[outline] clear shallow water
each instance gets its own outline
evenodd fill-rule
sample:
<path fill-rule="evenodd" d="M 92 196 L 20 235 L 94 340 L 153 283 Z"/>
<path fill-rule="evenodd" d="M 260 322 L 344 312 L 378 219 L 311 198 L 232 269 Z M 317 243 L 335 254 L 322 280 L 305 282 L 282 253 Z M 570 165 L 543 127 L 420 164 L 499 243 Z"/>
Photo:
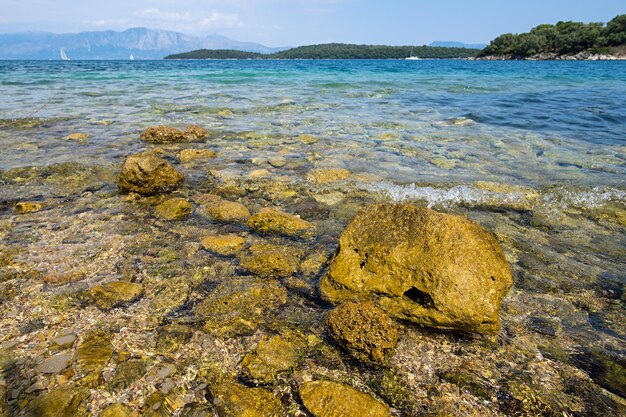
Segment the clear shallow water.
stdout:
<path fill-rule="evenodd" d="M 0 349 L 9 345 L 27 360 L 8 385 L 50 381 L 29 371 L 29 360 L 48 353 L 30 324 L 40 320 L 46 333 L 69 329 L 79 335 L 102 322 L 112 329 L 128 328 L 113 337 L 130 344 L 134 356 L 157 355 L 148 342 L 162 327 L 145 329 L 146 317 L 153 318 L 151 286 L 174 277 L 185 277 L 193 288 L 189 301 L 167 320 L 185 323 L 194 304 L 219 283 L 240 275 L 236 262 L 197 249 L 203 234 L 237 233 L 253 243 L 268 241 L 301 249 L 304 258 L 330 256 L 345 225 L 358 208 L 374 200 L 405 201 L 468 216 L 496 234 L 511 264 L 515 286 L 503 305 L 502 348 L 445 334 L 428 334 L 407 326 L 395 361 L 400 377 L 413 381 L 412 390 L 452 414 L 508 415 L 499 390 L 515 398 L 513 382 L 536 388 L 545 401 L 574 415 L 620 415 L 625 401 L 596 392 L 597 385 L 623 398 L 623 371 L 626 360 L 626 320 L 624 315 L 626 262 L 626 62 L 328 61 L 260 61 L 0 62 L 0 250 L 3 254 L 0 294 L 10 300 L 0 305 Z M 188 176 L 187 184 L 174 195 L 191 200 L 197 212 L 184 222 L 164 222 L 153 214 L 158 198 L 133 201 L 117 193 L 115 178 L 126 155 L 146 150 L 158 151 Z M 253 211 L 274 204 L 316 223 L 320 234 L 313 243 L 259 237 L 244 226 L 215 224 L 199 214 L 203 192 L 242 202 Z M 148 289 L 143 300 L 108 315 L 92 307 L 72 306 L 68 315 L 58 307 L 58 297 L 130 274 Z M 325 338 L 321 318 L 325 309 L 315 297 L 316 274 L 300 273 L 295 281 L 283 281 L 291 297 L 271 331 L 280 331 L 286 324 Z M 157 147 L 143 142 L 138 136 L 148 125 L 200 125 L 212 131 L 207 142 Z M 479 385 L 488 392 L 488 404 L 465 392 L 453 391 L 442 375 L 453 367 L 478 377 Z M 369 370 L 311 360 L 310 369 L 353 377 L 382 398 L 387 394 L 367 384 Z M 220 346 L 228 372 L 239 372 L 236 364 L 259 338 L 235 338 Z M 325 185 L 312 184 L 306 176 L 313 168 L 347 168 L 352 174 L 347 180 Z M 218 152 L 217 159 L 180 164 L 176 153 L 183 148 L 209 148 Z M 44 202 L 45 210 L 20 216 L 13 211 L 14 202 L 26 200 Z M 50 276 L 81 277 L 65 287 L 41 284 L 41 278 Z M 85 140 L 64 139 L 76 131 L 89 135 Z M 304 143 L 297 136 L 312 134 L 318 141 Z M 182 369 L 188 366 L 179 358 L 169 358 Z M 36 394 L 19 393 L 20 402 Z M 103 395 L 119 399 L 120 391 Z M 590 374 L 593 384 L 576 370 Z"/>

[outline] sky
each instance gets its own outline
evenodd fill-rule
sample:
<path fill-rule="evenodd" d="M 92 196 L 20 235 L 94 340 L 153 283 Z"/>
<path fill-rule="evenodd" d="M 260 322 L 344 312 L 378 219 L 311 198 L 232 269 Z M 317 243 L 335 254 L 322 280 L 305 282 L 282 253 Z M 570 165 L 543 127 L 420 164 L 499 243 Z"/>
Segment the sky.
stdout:
<path fill-rule="evenodd" d="M 237 40 L 258 42 L 270 46 L 289 46 L 333 42 L 398 45 L 415 45 L 428 44 L 433 41 L 460 41 L 468 43 L 487 43 L 499 34 L 524 32 L 541 23 L 555 23 L 561 20 L 606 22 L 617 15 L 626 13 L 626 2 L 621 0 L 366 0 L 91 0 L 0 0 L 0 32 L 47 31 L 59 33 L 105 30 L 122 30 L 133 27 L 143 27 L 172 30 L 194 35 L 220 34 Z"/>

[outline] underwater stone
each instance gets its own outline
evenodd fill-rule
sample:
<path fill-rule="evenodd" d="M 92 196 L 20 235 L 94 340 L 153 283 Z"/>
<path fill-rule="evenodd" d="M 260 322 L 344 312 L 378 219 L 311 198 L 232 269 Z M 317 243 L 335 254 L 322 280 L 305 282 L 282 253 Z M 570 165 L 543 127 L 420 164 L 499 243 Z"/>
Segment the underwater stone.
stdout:
<path fill-rule="evenodd" d="M 200 149 L 186 149 L 179 152 L 178 156 L 179 160 L 183 163 L 187 163 L 195 160 L 202 159 L 210 159 L 214 158 L 218 155 L 214 150 Z"/>
<path fill-rule="evenodd" d="M 170 417 L 176 414 L 177 410 L 181 409 L 185 404 L 184 393 L 181 388 L 175 388 L 170 390 L 167 394 L 164 394 L 160 391 L 156 391 L 147 398 L 142 409 L 142 417 Z"/>
<path fill-rule="evenodd" d="M 72 354 L 67 352 L 59 353 L 50 357 L 36 367 L 35 369 L 37 372 L 55 374 L 60 372 L 69 366 L 72 360 Z"/>
<path fill-rule="evenodd" d="M 130 417 L 133 411 L 128 407 L 120 403 L 114 403 L 107 407 L 100 415 L 100 417 Z"/>
<path fill-rule="evenodd" d="M 176 351 L 189 342 L 193 335 L 193 329 L 188 326 L 180 324 L 170 324 L 159 328 L 157 338 L 156 347 L 159 352 L 164 354 L 171 353 Z"/>
<path fill-rule="evenodd" d="M 176 188 L 183 181 L 184 176 L 173 168 L 172 164 L 163 159 L 150 154 L 136 154 L 126 158 L 120 174 L 117 180 L 118 186 L 122 191 L 133 192 L 144 195 L 150 195 L 164 192 L 168 192 Z"/>
<path fill-rule="evenodd" d="M 320 184 L 326 184 L 343 180 L 350 176 L 350 171 L 345 169 L 337 168 L 320 168 L 322 169 L 317 169 L 310 172 L 306 175 L 307 180 Z"/>
<path fill-rule="evenodd" d="M 0 385 L 0 417 L 8 417 L 8 406 L 6 400 L 6 394 L 4 385 Z"/>
<path fill-rule="evenodd" d="M 144 361 L 139 359 L 133 359 L 120 364 L 116 367 L 114 376 L 109 383 L 108 386 L 110 390 L 124 390 L 130 387 L 132 383 L 133 383 L 144 375 L 146 371 L 146 365 Z"/>
<path fill-rule="evenodd" d="M 214 200 L 208 202 L 202 206 L 202 210 L 214 221 L 222 222 L 245 223 L 250 217 L 250 212 L 244 205 L 239 203 L 220 199 L 222 198 L 215 198 Z"/>
<path fill-rule="evenodd" d="M 311 135 L 305 134 L 303 134 L 298 136 L 298 140 L 303 143 L 309 145 L 311 145 L 318 142 L 320 140 L 319 139 Z"/>
<path fill-rule="evenodd" d="M 83 141 L 89 138 L 89 135 L 84 133 L 77 132 L 68 135 L 63 138 L 69 140 Z"/>
<path fill-rule="evenodd" d="M 151 143 L 176 143 L 197 141 L 206 137 L 207 133 L 203 128 L 195 125 L 188 126 L 184 132 L 180 130 L 169 126 L 160 125 L 158 126 L 153 126 L 149 127 L 141 134 L 141 138 L 145 141 Z"/>
<path fill-rule="evenodd" d="M 459 216 L 444 214 L 428 209 L 399 204 L 373 204 L 360 211 L 353 219 L 341 236 L 338 252 L 320 283 L 321 296 L 334 303 L 359 300 L 374 300 L 391 316 L 427 326 L 485 333 L 496 333 L 500 327 L 499 313 L 501 302 L 513 283 L 508 264 L 500 246 L 494 236 L 477 224 Z"/>
<path fill-rule="evenodd" d="M 142 285 L 125 281 L 117 281 L 94 287 L 87 292 L 85 296 L 89 303 L 94 305 L 101 310 L 107 311 L 119 306 L 132 302 L 141 296 L 143 292 L 143 288 Z"/>
<path fill-rule="evenodd" d="M 373 301 L 359 303 L 353 302 L 346 302 L 333 310 L 326 316 L 326 324 L 331 336 L 354 357 L 368 364 L 383 365 L 392 354 L 398 340 L 398 331 L 396 325 L 383 310 L 376 306 Z"/>
<path fill-rule="evenodd" d="M 186 200 L 182 198 L 171 198 L 158 205 L 155 209 L 155 213 L 160 217 L 167 220 L 180 220 L 190 215 L 193 210 L 193 206 Z"/>
<path fill-rule="evenodd" d="M 258 344 L 253 353 L 246 355 L 242 361 L 241 365 L 246 374 L 250 376 L 255 381 L 264 384 L 270 384 L 275 382 L 276 378 L 279 373 L 288 371 L 292 369 L 297 365 L 299 357 L 296 347 L 291 343 L 280 336 L 276 335 L 267 340 L 262 341 Z"/>
<path fill-rule="evenodd" d="M 113 354 L 113 348 L 111 344 L 111 335 L 105 332 L 96 331 L 86 335 L 77 348 L 75 356 L 77 376 L 84 377 L 83 380 L 87 386 L 93 386 L 98 384 L 101 370 L 106 366 Z"/>
<path fill-rule="evenodd" d="M 214 404 L 218 411 L 219 417 L 281 417 L 285 415 L 281 402 L 270 392 L 261 388 L 250 388 L 231 382 L 225 382 L 209 387 L 214 400 Z"/>
<path fill-rule="evenodd" d="M 280 234 L 294 237 L 307 238 L 313 238 L 316 233 L 316 226 L 313 224 L 294 215 L 286 213 L 276 208 L 264 208 L 252 216 L 247 222 L 250 227 L 258 232 L 266 234 Z"/>
<path fill-rule="evenodd" d="M 201 244 L 204 249 L 225 256 L 232 255 L 239 251 L 243 246 L 245 242 L 245 238 L 232 234 L 228 234 L 226 235 L 219 235 L 207 236 L 202 239 Z"/>
<path fill-rule="evenodd" d="M 369 395 L 350 387 L 329 381 L 313 381 L 302 384 L 300 388 L 300 395 L 304 404 L 308 411 L 316 417 L 349 417 L 353 416 L 366 417 L 391 417 L 392 415 L 388 407 L 384 404 L 378 401 Z"/>
<path fill-rule="evenodd" d="M 73 385 L 68 385 L 55 389 L 48 393 L 36 398 L 29 404 L 27 416 L 32 417 L 80 417 L 89 415 L 86 410 L 86 400 L 89 395 L 89 391 L 83 387 L 77 387 Z"/>
<path fill-rule="evenodd" d="M 18 202 L 14 207 L 14 212 L 17 214 L 26 214 L 40 211 L 43 207 L 43 204 L 39 203 L 31 202 Z"/>
<path fill-rule="evenodd" d="M 297 273 L 299 266 L 299 260 L 294 254 L 293 248 L 280 246 L 271 244 L 257 244 L 250 247 L 251 254 L 243 256 L 240 261 L 240 267 L 249 272 L 265 278 L 287 277 Z"/>

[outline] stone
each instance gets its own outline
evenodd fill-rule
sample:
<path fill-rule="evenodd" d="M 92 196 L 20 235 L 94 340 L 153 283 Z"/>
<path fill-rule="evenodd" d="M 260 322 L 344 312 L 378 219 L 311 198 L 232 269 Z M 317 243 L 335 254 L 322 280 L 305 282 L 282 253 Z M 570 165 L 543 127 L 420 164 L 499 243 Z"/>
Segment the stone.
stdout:
<path fill-rule="evenodd" d="M 329 381 L 320 381 L 322 380 L 303 383 L 300 388 L 300 395 L 303 402 L 308 411 L 315 417 L 391 417 L 392 415 L 389 409 L 386 405 L 367 394 L 348 386 Z"/>
<path fill-rule="evenodd" d="M 52 346 L 58 347 L 63 349 L 72 347 L 77 337 L 75 334 L 70 334 L 62 336 L 56 338 L 51 341 Z"/>
<path fill-rule="evenodd" d="M 267 340 L 262 341 L 258 344 L 253 353 L 247 354 L 241 362 L 242 369 L 253 381 L 263 384 L 270 384 L 275 382 L 278 374 L 289 371 L 297 365 L 299 358 L 298 352 L 294 344 L 280 336 L 276 335 Z"/>
<path fill-rule="evenodd" d="M 120 403 L 115 403 L 108 406 L 100 415 L 100 417 L 130 417 L 132 414 L 132 410 L 128 407 Z"/>
<path fill-rule="evenodd" d="M 271 175 L 270 171 L 266 169 L 257 169 L 252 171 L 248 174 L 248 178 L 253 179 L 270 177 Z"/>
<path fill-rule="evenodd" d="M 148 154 L 138 154 L 127 157 L 117 180 L 118 187 L 123 191 L 128 192 L 134 192 L 143 195 L 150 195 L 172 191 L 176 188 L 183 182 L 184 176 L 180 173 L 167 161 L 159 157 Z"/>
<path fill-rule="evenodd" d="M 139 298 L 143 292 L 143 288 L 141 284 L 133 283 L 125 281 L 117 281 L 97 286 L 91 289 L 85 294 L 85 298 L 89 303 L 94 305 L 101 310 L 107 311 L 131 302 Z"/>
<path fill-rule="evenodd" d="M 89 135 L 84 133 L 76 132 L 78 133 L 73 133 L 68 135 L 63 138 L 69 140 L 83 141 L 89 138 Z"/>
<path fill-rule="evenodd" d="M 178 156 L 179 160 L 183 163 L 188 163 L 196 160 L 203 159 L 210 159 L 214 158 L 218 155 L 214 150 L 202 149 L 186 149 L 179 152 Z"/>
<path fill-rule="evenodd" d="M 269 321 L 276 310 L 287 302 L 287 290 L 275 282 L 256 279 L 249 277 L 236 277 L 220 284 L 199 303 L 194 310 L 195 316 L 205 321 L 204 329 L 215 336 L 220 337 L 231 337 L 251 334 L 258 328 Z"/>
<path fill-rule="evenodd" d="M 350 171 L 345 169 L 337 168 L 320 168 L 312 171 L 308 173 L 306 177 L 308 181 L 314 182 L 318 184 L 326 184 L 339 181 L 346 179 L 350 176 Z"/>
<path fill-rule="evenodd" d="M 155 212 L 158 216 L 162 218 L 170 221 L 183 219 L 189 216 L 193 211 L 193 206 L 186 200 L 182 198 L 171 198 L 156 206 Z"/>
<path fill-rule="evenodd" d="M 146 372 L 146 365 L 144 361 L 139 359 L 132 359 L 118 365 L 115 369 L 115 373 L 112 379 L 109 381 L 108 386 L 109 390 L 124 390 L 128 388 L 136 381 L 142 377 Z"/>
<path fill-rule="evenodd" d="M 245 242 L 245 238 L 232 234 L 228 234 L 226 235 L 219 235 L 207 236 L 202 239 L 201 244 L 203 248 L 209 251 L 225 256 L 233 255 L 241 250 Z"/>
<path fill-rule="evenodd" d="M 28 406 L 28 411 L 27 416 L 32 417 L 85 417 L 89 415 L 86 409 L 86 400 L 89 396 L 89 391 L 83 387 L 77 387 L 70 384 L 54 389 L 48 393 L 34 399 Z"/>
<path fill-rule="evenodd" d="M 25 214 L 37 212 L 43 209 L 43 205 L 42 203 L 30 202 L 18 202 L 14 207 L 14 212 L 17 214 Z"/>
<path fill-rule="evenodd" d="M 398 330 L 395 324 L 383 310 L 376 306 L 375 302 L 346 302 L 333 310 L 326 316 L 326 325 L 331 336 L 354 357 L 367 364 L 380 365 L 385 364 L 391 355 L 398 341 Z"/>
<path fill-rule="evenodd" d="M 5 386 L 1 384 L 0 385 L 0 417 L 7 417 L 9 416 L 8 407 L 6 399 L 6 393 Z"/>
<path fill-rule="evenodd" d="M 217 198 L 214 201 L 208 202 L 202 206 L 203 212 L 214 221 L 220 222 L 239 223 L 246 223 L 250 217 L 250 212 L 243 204 Z"/>
<path fill-rule="evenodd" d="M 285 158 L 281 157 L 273 157 L 268 159 L 268 163 L 273 167 L 278 168 L 285 166 L 287 162 Z"/>
<path fill-rule="evenodd" d="M 298 136 L 298 140 L 303 143 L 307 145 L 311 145 L 316 143 L 320 140 L 319 139 L 311 135 L 305 134 L 303 134 Z"/>
<path fill-rule="evenodd" d="M 159 328 L 157 338 L 156 347 L 159 352 L 163 354 L 172 353 L 178 350 L 189 342 L 193 335 L 193 329 L 188 326 L 180 324 L 168 324 L 170 325 L 163 326 Z"/>
<path fill-rule="evenodd" d="M 248 225 L 257 232 L 265 234 L 279 234 L 294 237 L 309 239 L 314 237 L 316 233 L 316 226 L 312 223 L 302 219 L 294 215 L 286 213 L 276 208 L 263 208 L 248 219 Z"/>
<path fill-rule="evenodd" d="M 169 314 L 183 306 L 188 300 L 191 288 L 188 281 L 183 277 L 166 279 L 147 289 L 146 293 L 146 297 L 150 300 L 148 305 L 149 315 L 145 320 L 146 325 L 155 327 L 161 324 L 162 322 Z"/>
<path fill-rule="evenodd" d="M 184 393 L 183 393 L 181 388 L 170 389 L 166 395 L 160 391 L 153 392 L 146 400 L 143 406 L 141 417 L 170 417 L 176 415 L 178 410 L 184 407 L 185 403 Z"/>
<path fill-rule="evenodd" d="M 373 204 L 360 211 L 353 219 L 340 237 L 339 249 L 328 270 L 320 282 L 320 290 L 324 299 L 333 303 L 362 300 L 375 300 L 390 316 L 427 326 L 483 333 L 497 333 L 500 328 L 499 310 L 502 300 L 513 283 L 508 264 L 501 248 L 494 236 L 476 223 L 459 216 L 444 214 L 428 209 L 399 204 Z"/>
<path fill-rule="evenodd" d="M 141 138 L 145 141 L 151 143 L 163 144 L 164 143 L 177 143 L 197 141 L 206 137 L 208 133 L 202 128 L 195 125 L 188 126 L 184 132 L 180 130 L 169 126 L 160 125 L 158 126 L 153 126 L 149 127 L 141 134 Z"/>
<path fill-rule="evenodd" d="M 210 391 L 213 398 L 213 402 L 217 410 L 220 417 L 281 417 L 286 415 L 283 409 L 281 402 L 270 392 L 261 388 L 249 388 L 233 382 L 224 382 L 210 387 Z"/>
<path fill-rule="evenodd" d="M 274 278 L 287 277 L 293 275 L 298 271 L 299 265 L 299 258 L 294 253 L 293 249 L 289 247 L 270 244 L 257 244 L 250 247 L 250 254 L 241 257 L 239 266 L 249 272 L 265 278 Z"/>
<path fill-rule="evenodd" d="M 101 371 L 107 365 L 113 354 L 113 347 L 111 343 L 111 335 L 105 332 L 95 331 L 86 335 L 83 340 L 76 349 L 75 360 L 75 366 L 78 378 L 82 377 L 86 386 L 96 386 L 99 381 Z"/>
<path fill-rule="evenodd" d="M 62 352 L 64 353 L 59 353 L 48 358 L 43 362 L 36 366 L 35 370 L 40 373 L 56 374 L 59 373 L 65 369 L 71 364 L 72 360 L 72 353 L 66 352 Z"/>

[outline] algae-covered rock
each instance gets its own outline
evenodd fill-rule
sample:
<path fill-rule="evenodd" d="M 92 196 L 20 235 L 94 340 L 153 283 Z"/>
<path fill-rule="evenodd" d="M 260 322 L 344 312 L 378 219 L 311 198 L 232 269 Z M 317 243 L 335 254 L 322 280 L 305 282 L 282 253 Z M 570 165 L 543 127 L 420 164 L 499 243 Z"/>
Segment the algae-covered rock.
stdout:
<path fill-rule="evenodd" d="M 257 244 L 250 247 L 250 254 L 243 256 L 240 262 L 240 267 L 249 272 L 265 278 L 280 277 L 287 277 L 293 275 L 298 271 L 299 263 L 299 259 L 295 254 L 293 248 L 280 246 L 271 244 Z"/>
<path fill-rule="evenodd" d="M 311 135 L 306 134 L 302 134 L 298 136 L 298 140 L 303 143 L 307 145 L 311 145 L 317 143 L 319 140 L 320 139 Z"/>
<path fill-rule="evenodd" d="M 306 177 L 308 181 L 314 182 L 320 184 L 326 184 L 339 181 L 346 179 L 350 176 L 350 171 L 340 168 L 321 168 L 312 171 L 308 173 Z"/>
<path fill-rule="evenodd" d="M 276 208 L 264 208 L 252 216 L 247 222 L 250 227 L 258 232 L 268 234 L 280 234 L 294 237 L 307 238 L 311 238 L 315 236 L 316 232 L 316 226 L 312 223 L 302 219 L 294 215 L 286 213 Z"/>
<path fill-rule="evenodd" d="M 86 400 L 89 395 L 89 391 L 83 387 L 77 387 L 73 385 L 67 385 L 53 390 L 48 393 L 38 397 L 29 404 L 28 409 L 27 416 L 32 417 L 77 417 L 88 416 Z"/>
<path fill-rule="evenodd" d="M 224 200 L 218 197 L 206 202 L 202 207 L 203 212 L 214 221 L 221 222 L 243 223 L 248 221 L 250 217 L 250 213 L 246 206 L 240 203 Z"/>
<path fill-rule="evenodd" d="M 148 195 L 171 191 L 177 187 L 183 180 L 184 176 L 176 170 L 170 163 L 163 159 L 153 155 L 147 154 L 136 154 L 126 158 L 120 174 L 117 180 L 118 186 L 122 191 L 133 192 L 144 195 Z"/>
<path fill-rule="evenodd" d="M 331 336 L 354 357 L 366 363 L 373 364 L 384 364 L 393 352 L 398 340 L 398 332 L 395 324 L 383 310 L 376 306 L 374 302 L 346 302 L 333 310 L 326 316 L 326 324 Z"/>
<path fill-rule="evenodd" d="M 328 381 L 313 381 L 302 384 L 300 388 L 300 395 L 303 402 L 308 411 L 316 417 L 351 417 L 355 416 L 364 417 L 391 417 L 392 415 L 388 407 L 370 396 L 351 387 Z"/>
<path fill-rule="evenodd" d="M 372 204 L 358 213 L 340 237 L 339 249 L 319 287 L 324 298 L 336 304 L 343 301 L 374 299 L 391 316 L 429 326 L 487 333 L 497 332 L 500 327 L 499 312 L 501 301 L 513 283 L 510 270 L 501 248 L 494 236 L 479 225 L 462 217 L 439 213 L 429 209 L 397 204 Z"/>
<path fill-rule="evenodd" d="M 196 160 L 209 159 L 216 158 L 217 154 L 214 150 L 204 149 L 186 149 L 179 152 L 178 156 L 179 160 L 183 163 L 188 163 Z"/>
<path fill-rule="evenodd" d="M 167 220 L 180 220 L 190 215 L 193 210 L 193 206 L 186 200 L 182 198 L 171 198 L 158 205 L 155 209 L 155 213 L 160 217 Z"/>
<path fill-rule="evenodd" d="M 232 234 L 225 235 L 213 235 L 204 237 L 201 242 L 202 247 L 207 250 L 224 256 L 232 255 L 241 250 L 245 242 L 245 238 Z"/>
<path fill-rule="evenodd" d="M 133 283 L 125 281 L 117 281 L 97 286 L 89 290 L 85 295 L 86 300 L 101 310 L 107 311 L 131 302 L 139 298 L 143 292 L 143 288 L 141 284 Z"/>
<path fill-rule="evenodd" d="M 141 134 L 141 138 L 146 142 L 159 144 L 164 143 L 176 143 L 197 141 L 207 136 L 207 131 L 198 126 L 194 125 L 188 126 L 184 131 L 168 126 L 160 125 L 158 126 L 153 126 L 149 127 Z"/>
<path fill-rule="evenodd" d="M 143 360 L 137 359 L 132 359 L 118 365 L 115 369 L 115 373 L 112 379 L 109 381 L 108 386 L 110 390 L 123 390 L 129 388 L 132 384 L 146 373 L 146 364 Z"/>
<path fill-rule="evenodd" d="M 189 297 L 190 291 L 190 286 L 188 281 L 183 277 L 171 278 L 157 284 L 146 291 L 146 298 L 150 299 L 148 307 L 150 314 L 146 319 L 146 324 L 150 326 L 156 326 L 160 324 L 166 316 L 178 309 L 186 303 Z"/>
<path fill-rule="evenodd" d="M 173 323 L 159 328 L 158 332 L 156 345 L 157 351 L 163 354 L 171 353 L 176 351 L 188 343 L 193 335 L 193 329 L 186 325 Z"/>
<path fill-rule="evenodd" d="M 113 347 L 111 343 L 111 335 L 105 332 L 100 331 L 96 331 L 86 335 L 83 340 L 76 349 L 75 358 L 75 366 L 78 378 L 82 377 L 85 384 L 89 386 L 97 385 L 102 369 L 107 365 L 113 353 Z"/>
<path fill-rule="evenodd" d="M 170 417 L 177 414 L 175 413 L 184 406 L 185 402 L 184 393 L 182 388 L 174 388 L 165 394 L 161 391 L 156 391 L 147 398 L 142 408 L 142 417 Z"/>
<path fill-rule="evenodd" d="M 270 384 L 275 382 L 277 375 L 288 371 L 292 369 L 297 365 L 299 357 L 297 347 L 291 342 L 280 336 L 276 335 L 267 340 L 262 341 L 258 344 L 253 353 L 247 354 L 244 358 L 241 363 L 242 368 L 247 375 L 256 382 L 264 384 Z"/>
<path fill-rule="evenodd" d="M 6 397 L 5 386 L 1 384 L 0 385 L 0 417 L 7 417 L 9 416 L 8 411 L 8 406 L 6 401 Z"/>
<path fill-rule="evenodd" d="M 71 140 L 80 141 L 78 142 L 83 141 L 89 138 L 89 135 L 85 133 L 80 132 L 76 132 L 65 136 L 64 139 Z"/>
<path fill-rule="evenodd" d="M 128 407 L 120 403 L 114 403 L 107 407 L 100 415 L 100 417 L 130 417 L 133 411 Z"/>
<path fill-rule="evenodd" d="M 43 205 L 42 203 L 32 202 L 18 202 L 14 207 L 14 212 L 17 214 L 26 214 L 30 213 L 37 212 L 43 209 Z"/>
<path fill-rule="evenodd" d="M 250 388 L 231 382 L 224 382 L 210 387 L 210 391 L 216 408 L 220 417 L 280 417 L 285 415 L 281 402 L 270 392 L 261 388 Z"/>
<path fill-rule="evenodd" d="M 250 334 L 271 318 L 271 313 L 287 301 L 287 290 L 275 282 L 269 282 L 248 277 L 241 277 L 231 279 L 219 285 L 197 305 L 194 311 L 197 317 L 205 320 L 205 330 L 219 337 L 229 337 Z"/>

